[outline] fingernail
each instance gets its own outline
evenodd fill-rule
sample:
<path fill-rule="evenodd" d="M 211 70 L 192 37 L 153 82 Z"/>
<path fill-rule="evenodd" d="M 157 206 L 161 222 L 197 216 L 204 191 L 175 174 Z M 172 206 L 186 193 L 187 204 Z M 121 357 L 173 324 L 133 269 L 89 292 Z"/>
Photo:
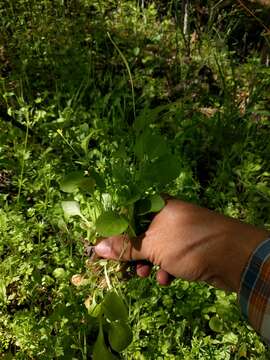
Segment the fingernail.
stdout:
<path fill-rule="evenodd" d="M 98 256 L 106 258 L 110 258 L 112 254 L 112 250 L 110 244 L 109 245 L 108 241 L 104 240 L 105 241 L 102 241 L 95 246 L 95 251 Z"/>

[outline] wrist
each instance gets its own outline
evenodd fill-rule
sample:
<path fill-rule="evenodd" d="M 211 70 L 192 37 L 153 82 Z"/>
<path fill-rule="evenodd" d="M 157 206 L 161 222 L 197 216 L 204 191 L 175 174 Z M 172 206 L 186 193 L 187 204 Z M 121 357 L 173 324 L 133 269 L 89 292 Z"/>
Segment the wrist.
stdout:
<path fill-rule="evenodd" d="M 226 225 L 226 229 L 222 235 L 221 233 L 221 244 L 219 255 L 217 255 L 215 262 L 215 266 L 217 270 L 217 276 L 216 274 L 217 281 L 223 289 L 239 293 L 241 278 L 245 268 L 248 263 L 250 257 L 259 244 L 269 237 L 269 232 L 234 220 L 231 220 L 230 226 Z"/>

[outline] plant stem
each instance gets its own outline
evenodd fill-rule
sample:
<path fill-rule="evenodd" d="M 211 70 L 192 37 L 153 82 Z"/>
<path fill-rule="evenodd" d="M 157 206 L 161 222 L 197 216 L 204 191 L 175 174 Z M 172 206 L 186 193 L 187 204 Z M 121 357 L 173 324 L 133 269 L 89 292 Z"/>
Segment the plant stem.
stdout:
<path fill-rule="evenodd" d="M 109 290 L 113 289 L 112 288 L 112 287 L 108 274 L 107 270 L 107 266 L 105 263 L 104 268 L 104 274 L 107 285 Z"/>
<path fill-rule="evenodd" d="M 72 150 L 79 158 L 80 156 L 80 155 L 68 141 L 64 136 L 61 129 L 57 129 L 57 133 L 61 136 L 64 141 Z"/>
<path fill-rule="evenodd" d="M 112 39 L 108 31 L 107 34 L 109 38 L 116 50 L 117 50 L 125 65 L 130 79 L 131 85 L 132 95 L 133 109 L 134 117 L 134 121 L 136 118 L 136 112 L 135 101 L 135 97 L 134 86 L 132 76 L 129 65 L 124 55 L 117 45 Z"/>
<path fill-rule="evenodd" d="M 23 177 L 25 165 L 25 156 L 27 148 L 28 141 L 29 129 L 29 117 L 28 119 L 29 114 L 27 114 L 26 131 L 24 143 L 23 154 L 22 159 L 21 170 L 19 180 L 19 186 L 17 198 L 17 202 L 19 203 L 21 193 Z"/>

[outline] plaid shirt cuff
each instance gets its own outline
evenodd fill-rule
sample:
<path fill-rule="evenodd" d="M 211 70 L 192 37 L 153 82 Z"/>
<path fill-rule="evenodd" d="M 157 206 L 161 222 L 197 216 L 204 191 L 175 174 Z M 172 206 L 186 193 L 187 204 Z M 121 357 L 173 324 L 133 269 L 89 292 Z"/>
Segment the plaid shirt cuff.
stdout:
<path fill-rule="evenodd" d="M 251 256 L 242 276 L 241 281 L 239 295 L 239 300 L 241 309 L 244 316 L 252 326 L 261 336 L 264 341 L 270 345 L 270 239 L 267 239 L 257 247 Z"/>

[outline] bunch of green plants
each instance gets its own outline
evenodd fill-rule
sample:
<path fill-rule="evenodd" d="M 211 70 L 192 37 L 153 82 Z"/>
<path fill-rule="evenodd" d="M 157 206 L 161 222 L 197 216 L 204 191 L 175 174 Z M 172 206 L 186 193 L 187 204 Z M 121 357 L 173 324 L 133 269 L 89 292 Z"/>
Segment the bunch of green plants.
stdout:
<path fill-rule="evenodd" d="M 108 237 L 123 234 L 133 237 L 142 233 L 143 227 L 147 227 L 150 222 L 146 215 L 160 211 L 166 203 L 158 193 L 165 189 L 168 184 L 178 176 L 180 171 L 179 160 L 171 151 L 168 142 L 154 129 L 141 129 L 142 124 L 138 121 L 134 125 L 135 131 L 134 144 L 130 143 L 130 152 L 136 156 L 133 160 L 128 157 L 124 146 L 112 153 L 111 171 L 112 176 L 105 192 L 105 185 L 101 176 L 94 171 L 91 175 L 91 169 L 85 174 L 78 172 L 67 174 L 60 186 L 61 190 L 77 199 L 62 201 L 62 207 L 66 216 L 79 216 L 87 231 L 87 240 L 93 245 L 98 236 Z M 107 294 L 99 305 L 100 309 L 98 316 L 104 316 L 109 322 L 108 340 L 112 350 L 121 351 L 131 342 L 131 331 L 123 321 L 128 319 L 120 314 L 127 310 L 116 293 L 112 292 Z M 102 358 L 113 358 L 112 354 L 106 348 L 103 331 L 104 323 L 100 320 L 99 334 L 93 350 L 94 358 L 99 359 L 102 352 Z M 85 148 L 89 140 L 86 136 L 81 145 Z M 110 316 L 110 312 L 116 306 L 115 315 Z M 124 343 L 120 345 L 116 343 L 118 339 Z M 92 309 L 89 314 L 93 316 Z M 95 317 L 97 311 L 95 307 Z"/>

